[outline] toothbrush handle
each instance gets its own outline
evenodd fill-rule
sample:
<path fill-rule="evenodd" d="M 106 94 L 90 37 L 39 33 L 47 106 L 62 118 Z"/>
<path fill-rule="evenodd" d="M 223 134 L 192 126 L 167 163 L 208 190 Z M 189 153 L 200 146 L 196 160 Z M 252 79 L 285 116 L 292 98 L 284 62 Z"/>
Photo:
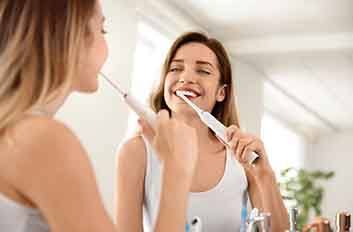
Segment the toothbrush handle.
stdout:
<path fill-rule="evenodd" d="M 201 120 L 220 138 L 224 144 L 228 146 L 227 140 L 226 137 L 226 127 L 220 122 L 211 114 L 208 112 L 203 111 L 200 115 Z M 248 162 L 251 164 L 256 161 L 257 157 L 258 158 L 260 157 L 254 152 L 253 152 L 249 154 L 247 158 Z"/>
<path fill-rule="evenodd" d="M 151 109 L 148 107 L 142 104 L 135 98 L 131 95 L 126 95 L 124 98 L 124 100 L 137 115 L 142 118 L 146 120 L 153 129 L 156 129 L 156 113 Z"/>

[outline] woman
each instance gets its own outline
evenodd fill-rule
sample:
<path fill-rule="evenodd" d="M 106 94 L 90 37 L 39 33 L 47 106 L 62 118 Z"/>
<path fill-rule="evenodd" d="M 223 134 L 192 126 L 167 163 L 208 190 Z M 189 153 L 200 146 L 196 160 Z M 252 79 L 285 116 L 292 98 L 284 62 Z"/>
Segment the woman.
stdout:
<path fill-rule="evenodd" d="M 34 0 L 1 0 L 0 5 L 0 163 L 0 231 L 34 232 L 57 231 L 96 232 L 100 231 L 111 232 L 116 231 L 104 208 L 98 192 L 93 171 L 86 152 L 73 132 L 60 122 L 52 117 L 72 91 L 93 92 L 98 88 L 97 76 L 107 56 L 107 49 L 103 24 L 104 19 L 99 2 L 94 0 L 77 1 L 73 0 L 48 1 Z M 156 231 L 182 231 L 185 227 L 185 206 L 196 156 L 189 152 L 195 149 L 192 141 L 196 140 L 195 130 L 170 118 L 166 112 L 161 111 L 158 117 L 156 136 L 150 141 L 154 146 L 165 167 L 163 174 L 162 202 Z M 177 166 L 174 152 L 170 152 L 173 146 L 186 155 L 181 158 L 191 164 L 187 166 Z M 176 139 L 176 136 L 188 137 L 184 148 Z M 170 137 L 163 136 L 166 129 L 170 133 Z"/>
<path fill-rule="evenodd" d="M 241 212 L 246 206 L 247 192 L 252 206 L 272 214 L 272 225 L 273 231 L 284 231 L 288 226 L 287 214 L 279 191 L 277 187 L 274 173 L 268 161 L 266 151 L 260 139 L 252 135 L 245 133 L 240 130 L 233 90 L 233 84 L 230 61 L 222 45 L 216 40 L 199 33 L 193 32 L 180 36 L 173 44 L 166 58 L 162 73 L 162 78 L 158 87 L 151 97 L 151 107 L 157 112 L 162 109 L 168 110 L 172 118 L 186 123 L 196 130 L 198 138 L 198 147 L 199 157 L 189 195 L 188 221 L 197 216 L 202 220 L 203 232 L 211 232 L 215 231 L 230 232 L 239 231 L 241 224 Z M 120 165 L 117 172 L 117 220 L 120 227 L 125 231 L 143 231 L 143 215 L 152 228 L 156 221 L 160 196 L 161 176 L 161 165 L 149 143 L 142 136 L 136 136 L 125 143 L 118 155 Z M 210 112 L 227 127 L 227 131 L 230 147 L 225 147 L 199 118 L 195 111 L 176 95 L 177 90 L 186 91 L 188 98 L 202 109 Z M 255 152 L 260 156 L 255 165 L 249 165 L 246 158 L 251 152 Z"/>

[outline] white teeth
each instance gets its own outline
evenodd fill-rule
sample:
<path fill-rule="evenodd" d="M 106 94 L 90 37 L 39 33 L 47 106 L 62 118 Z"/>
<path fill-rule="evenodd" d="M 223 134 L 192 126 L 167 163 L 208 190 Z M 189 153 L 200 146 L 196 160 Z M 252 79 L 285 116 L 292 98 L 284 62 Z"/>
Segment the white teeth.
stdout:
<path fill-rule="evenodd" d="M 176 91 L 186 96 L 196 97 L 199 96 L 195 93 L 191 91 L 187 91 L 180 90 Z"/>

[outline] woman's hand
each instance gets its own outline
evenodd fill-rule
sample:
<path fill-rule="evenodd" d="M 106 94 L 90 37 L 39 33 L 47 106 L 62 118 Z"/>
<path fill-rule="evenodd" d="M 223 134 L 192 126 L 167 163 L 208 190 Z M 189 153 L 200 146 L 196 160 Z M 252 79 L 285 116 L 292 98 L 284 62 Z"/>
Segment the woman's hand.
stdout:
<path fill-rule="evenodd" d="M 226 133 L 229 147 L 232 149 L 236 158 L 239 162 L 249 173 L 255 177 L 259 177 L 263 176 L 267 174 L 272 174 L 273 172 L 268 160 L 264 146 L 263 142 L 257 137 L 253 135 L 246 133 L 242 132 L 237 126 L 233 125 L 227 128 Z M 254 164 L 249 164 L 248 159 L 249 155 L 254 151 L 259 157 Z"/>
<path fill-rule="evenodd" d="M 147 138 L 154 148 L 163 164 L 165 167 L 173 169 L 175 171 L 182 172 L 179 174 L 185 174 L 192 177 L 198 158 L 198 142 L 195 129 L 180 121 L 170 118 L 168 111 L 163 110 L 158 113 L 156 131 L 151 128 L 145 120 L 139 118 L 139 123 L 141 127 L 143 135 Z"/>

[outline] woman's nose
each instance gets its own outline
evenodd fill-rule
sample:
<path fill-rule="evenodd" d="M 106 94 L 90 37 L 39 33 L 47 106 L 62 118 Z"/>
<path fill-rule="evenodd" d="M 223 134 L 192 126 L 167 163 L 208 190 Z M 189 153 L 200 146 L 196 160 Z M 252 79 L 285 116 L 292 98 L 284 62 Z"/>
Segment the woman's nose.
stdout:
<path fill-rule="evenodd" d="M 179 82 L 184 83 L 196 83 L 196 78 L 197 78 L 195 74 L 193 72 L 186 70 L 184 70 L 179 77 Z"/>

